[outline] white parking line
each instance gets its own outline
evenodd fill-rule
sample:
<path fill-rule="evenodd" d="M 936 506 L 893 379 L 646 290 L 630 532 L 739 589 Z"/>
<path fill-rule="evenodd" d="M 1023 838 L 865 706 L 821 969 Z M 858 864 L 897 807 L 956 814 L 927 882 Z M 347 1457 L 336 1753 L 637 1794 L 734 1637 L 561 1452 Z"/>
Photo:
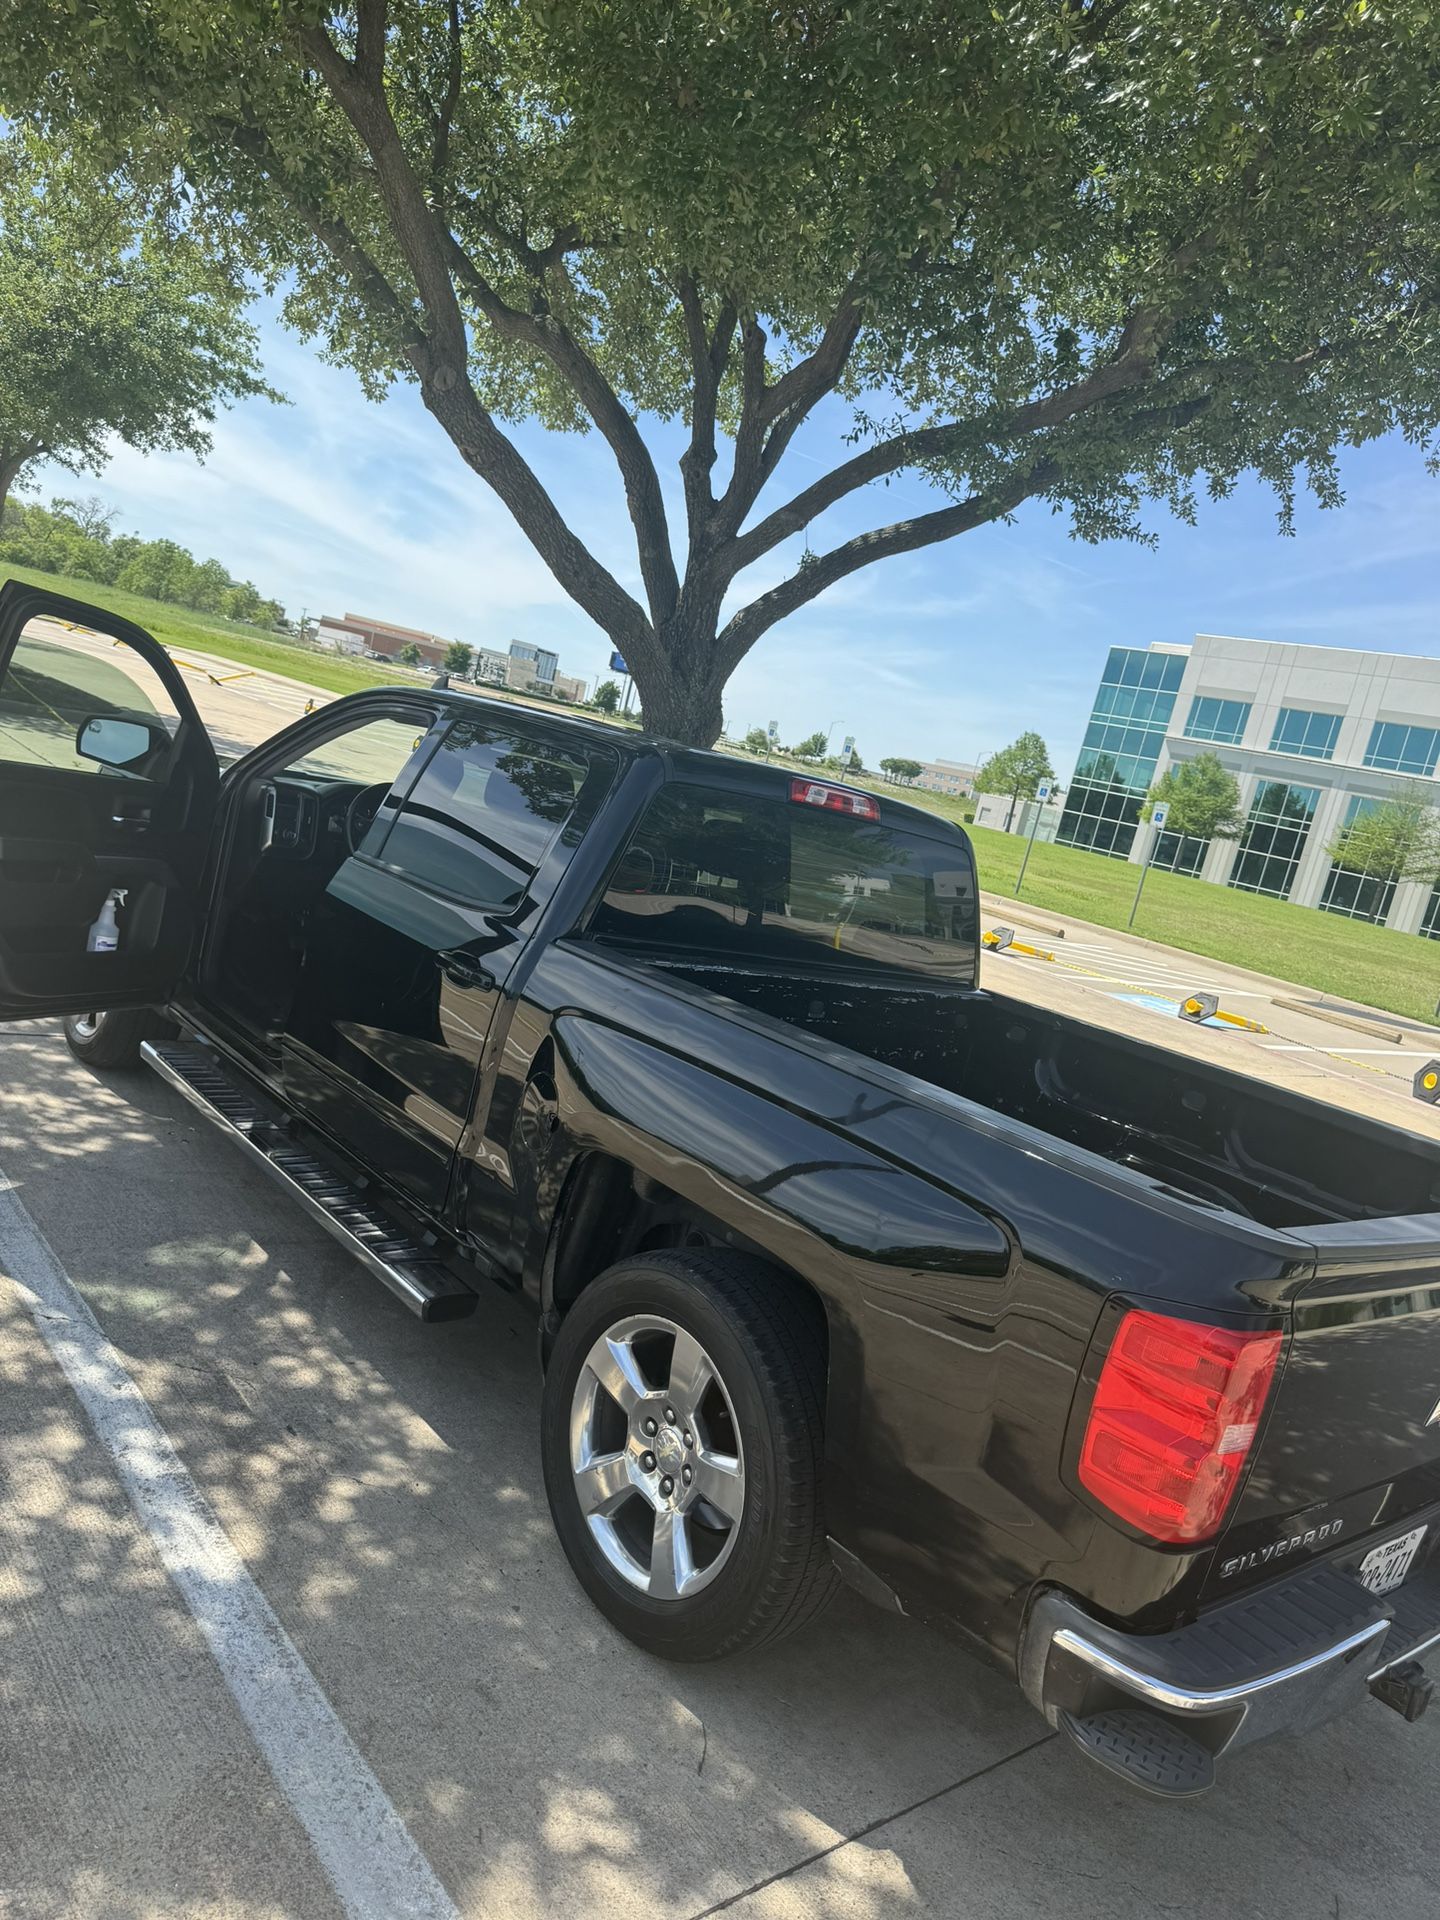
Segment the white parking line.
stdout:
<path fill-rule="evenodd" d="M 191 1612 L 278 1786 L 308 1834 L 335 1894 L 353 1920 L 460 1920 L 456 1909 L 187 1471 L 139 1389 L 11 1186 L 0 1173 L 0 1271 L 11 1278 L 74 1390 L 175 1586 Z"/>

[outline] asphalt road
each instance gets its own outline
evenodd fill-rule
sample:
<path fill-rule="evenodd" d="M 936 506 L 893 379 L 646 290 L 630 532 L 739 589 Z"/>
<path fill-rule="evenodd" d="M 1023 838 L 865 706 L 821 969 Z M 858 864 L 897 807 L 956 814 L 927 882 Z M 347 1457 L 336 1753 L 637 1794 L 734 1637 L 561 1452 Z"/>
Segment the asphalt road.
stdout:
<path fill-rule="evenodd" d="M 71 1060 L 51 1026 L 0 1029 L 0 1669 L 0 1915 L 6 1920 L 321 1920 L 459 1914 L 470 1920 L 733 1914 L 740 1920 L 867 1920 L 924 1914 L 991 1920 L 1176 1915 L 1322 1920 L 1355 1914 L 1434 1920 L 1440 1717 L 1412 1729 L 1377 1705 L 1308 1739 L 1242 1754 L 1207 1801 L 1180 1808 L 1132 1797 L 1081 1766 L 1021 1702 L 1012 1685 L 929 1632 L 845 1599 L 808 1631 L 762 1657 L 704 1668 L 670 1668 L 629 1647 L 591 1610 L 571 1580 L 549 1527 L 537 1458 L 534 1336 L 523 1307 L 497 1295 L 455 1327 L 421 1327 L 148 1074 L 100 1079 Z"/>

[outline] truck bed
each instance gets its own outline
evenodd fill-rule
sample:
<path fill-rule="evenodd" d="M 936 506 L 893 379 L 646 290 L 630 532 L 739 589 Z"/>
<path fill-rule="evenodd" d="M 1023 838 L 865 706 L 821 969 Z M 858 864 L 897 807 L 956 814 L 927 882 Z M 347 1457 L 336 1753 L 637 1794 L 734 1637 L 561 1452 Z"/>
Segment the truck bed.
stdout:
<path fill-rule="evenodd" d="M 931 988 L 764 966 L 713 965 L 679 956 L 658 961 L 658 968 L 773 1019 L 828 1040 L 1154 1179 L 1202 1206 L 1222 1208 L 1279 1231 L 1440 1211 L 1440 1177 L 1433 1145 L 1414 1135 L 1064 1016 L 975 989 Z"/>

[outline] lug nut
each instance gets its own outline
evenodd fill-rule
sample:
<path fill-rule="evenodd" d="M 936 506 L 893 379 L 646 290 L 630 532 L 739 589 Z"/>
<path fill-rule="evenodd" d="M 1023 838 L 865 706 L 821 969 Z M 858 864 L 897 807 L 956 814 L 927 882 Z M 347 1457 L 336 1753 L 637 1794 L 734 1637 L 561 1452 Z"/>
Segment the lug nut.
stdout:
<path fill-rule="evenodd" d="M 687 1463 L 682 1470 L 682 1476 L 684 1484 L 688 1486 L 691 1482 L 693 1477 L 692 1469 Z"/>
<path fill-rule="evenodd" d="M 666 1406 L 664 1413 L 665 1420 L 667 1424 L 672 1425 L 676 1424 L 676 1415 L 673 1408 Z"/>
<path fill-rule="evenodd" d="M 653 1417 L 649 1417 L 644 1420 L 643 1425 L 644 1432 L 650 1436 L 654 1436 L 658 1432 L 658 1427 L 657 1423 Z"/>
<path fill-rule="evenodd" d="M 671 1477 L 667 1476 L 660 1481 L 660 1490 L 663 1496 L 668 1497 L 674 1492 L 674 1482 Z"/>
<path fill-rule="evenodd" d="M 641 1462 L 642 1467 L 647 1473 L 655 1471 L 657 1463 L 655 1455 L 651 1452 L 647 1452 L 642 1455 Z"/>
<path fill-rule="evenodd" d="M 687 1429 L 683 1434 L 684 1443 L 687 1448 L 693 1447 L 694 1442 L 692 1433 Z"/>

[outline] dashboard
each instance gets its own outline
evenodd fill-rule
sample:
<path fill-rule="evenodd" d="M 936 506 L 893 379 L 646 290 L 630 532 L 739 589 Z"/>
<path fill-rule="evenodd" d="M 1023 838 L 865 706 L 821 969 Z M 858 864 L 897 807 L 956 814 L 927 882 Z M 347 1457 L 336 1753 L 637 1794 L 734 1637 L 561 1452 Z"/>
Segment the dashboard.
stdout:
<path fill-rule="evenodd" d="M 263 783 L 260 795 L 260 851 L 268 857 L 303 863 L 322 855 L 342 858 L 360 847 L 390 787 L 387 783 L 364 784 L 350 780 L 327 780 L 286 775 Z"/>

